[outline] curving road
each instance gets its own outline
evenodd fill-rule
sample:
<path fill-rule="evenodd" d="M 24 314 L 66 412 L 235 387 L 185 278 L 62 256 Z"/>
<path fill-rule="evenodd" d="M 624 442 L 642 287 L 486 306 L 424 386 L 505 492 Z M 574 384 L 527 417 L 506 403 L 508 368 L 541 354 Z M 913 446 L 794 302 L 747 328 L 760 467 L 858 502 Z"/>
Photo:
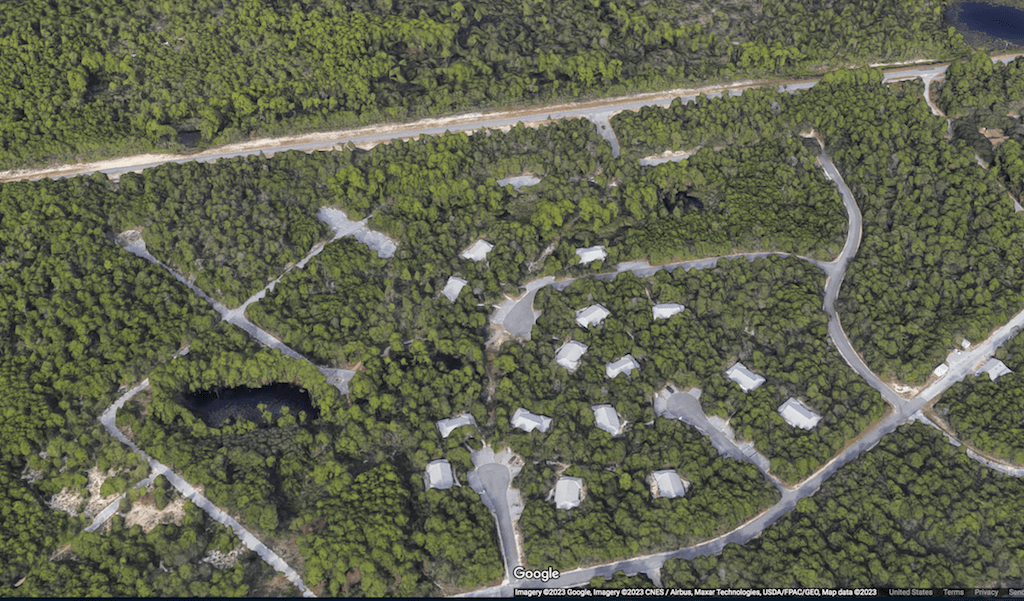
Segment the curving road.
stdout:
<path fill-rule="evenodd" d="M 819 159 L 829 178 L 837 184 L 844 199 L 850 222 L 846 244 L 838 257 L 829 263 L 817 263 L 828 275 L 825 290 L 824 309 L 829 316 L 829 333 L 839 351 L 855 371 L 883 395 L 893 407 L 887 415 L 809 477 L 791 489 L 782 488 L 782 499 L 772 507 L 735 529 L 717 538 L 691 547 L 574 570 L 561 574 L 559 578 L 547 581 L 512 579 L 500 586 L 474 591 L 471 596 L 512 597 L 514 588 L 556 588 L 586 586 L 592 578 L 599 576 L 609 578 L 618 570 L 629 575 L 644 573 L 659 579 L 661 566 L 670 558 L 690 559 L 701 556 L 717 554 L 729 543 L 742 544 L 758 536 L 766 528 L 795 507 L 799 500 L 813 495 L 825 480 L 846 464 L 874 446 L 885 436 L 907 421 L 923 417 L 920 412 L 937 395 L 972 371 L 971 367 L 991 355 L 1024 325 L 1024 310 L 964 355 L 950 371 L 912 399 L 902 399 L 870 371 L 853 349 L 841 327 L 834 305 L 848 264 L 859 246 L 862 226 L 859 208 L 844 181 L 827 156 L 820 154 Z M 969 453 L 973 458 L 995 469 L 1020 476 L 1024 470 L 1014 470 L 981 457 L 974 453 Z M 703 260 L 717 263 L 717 258 Z M 514 315 L 511 309 L 506 315 Z"/>
<path fill-rule="evenodd" d="M 228 309 L 168 266 L 155 258 L 148 250 L 141 235 L 126 242 L 126 250 L 166 270 L 198 296 L 210 304 L 225 320 L 242 329 L 265 346 L 278 349 L 287 356 L 305 361 L 317 367 L 331 383 L 347 394 L 347 383 L 355 373 L 351 371 L 318 366 L 245 317 L 245 308 L 263 298 L 294 267 L 302 268 L 330 242 L 345 236 L 357 236 L 366 229 L 366 221 L 352 222 L 334 214 L 329 222 L 336 235 L 329 241 L 317 243 L 305 257 L 235 309 Z M 135 486 L 146 486 L 160 475 L 165 475 L 180 493 L 210 514 L 212 518 L 232 528 L 246 546 L 255 551 L 269 564 L 284 575 L 307 597 L 316 596 L 304 586 L 300 576 L 277 555 L 231 517 L 201 494 L 190 484 L 163 464 L 158 462 L 129 440 L 116 426 L 116 412 L 129 400 L 150 385 L 147 378 L 123 395 L 98 418 L 113 436 L 150 464 L 152 474 Z M 103 510 L 85 530 L 94 532 L 119 509 L 120 500 L 126 495 L 122 495 Z M 175 355 L 188 353 L 187 347 Z"/>
<path fill-rule="evenodd" d="M 1024 311 L 1017 313 L 1013 318 L 968 352 L 942 377 L 938 379 L 912 399 L 902 399 L 870 370 L 853 348 L 843 330 L 835 306 L 849 260 L 856 254 L 862 233 L 862 221 L 859 207 L 835 166 L 823 152 L 818 158 L 828 178 L 836 183 L 844 200 L 849 220 L 847 240 L 840 255 L 830 263 L 814 262 L 827 273 L 823 309 L 829 315 L 829 332 L 831 339 L 848 364 L 891 404 L 892 408 L 886 416 L 808 478 L 792 489 L 782 489 L 783 498 L 768 510 L 721 537 L 687 548 L 570 571 L 549 582 L 513 580 L 501 586 L 473 592 L 480 596 L 512 596 L 514 588 L 544 588 L 585 586 L 595 576 L 610 578 L 617 570 L 628 574 L 645 573 L 652 577 L 660 577 L 660 567 L 670 558 L 691 559 L 695 557 L 720 553 L 727 543 L 746 543 L 795 507 L 798 501 L 814 494 L 823 482 L 844 465 L 872 447 L 883 437 L 908 420 L 923 419 L 921 411 L 929 402 L 954 383 L 973 373 L 973 366 L 990 356 L 1024 327 Z M 1024 476 L 1024 471 L 989 460 L 969 450 L 972 458 L 992 468 L 1017 477 Z M 510 319 L 526 320 L 526 310 L 517 310 L 521 302 L 504 313 L 507 328 L 523 328 L 523 323 L 507 324 Z M 690 268 L 707 267 L 717 263 L 718 257 L 695 262 Z M 520 300 L 531 301 L 537 289 L 554 282 L 536 282 L 537 286 Z M 599 277 L 615 277 L 613 272 Z"/>
<path fill-rule="evenodd" d="M 685 271 L 692 269 L 705 269 L 714 267 L 719 260 L 732 260 L 742 258 L 752 261 L 770 256 L 788 257 L 793 256 L 823 268 L 829 264 L 813 259 L 784 252 L 767 251 L 765 252 L 743 253 L 683 261 L 654 266 L 645 261 L 634 261 L 617 265 L 616 271 L 597 274 L 591 274 L 557 280 L 552 275 L 523 284 L 527 291 L 517 298 L 507 300 L 498 306 L 490 321 L 493 326 L 502 326 L 510 333 L 528 340 L 531 334 L 532 328 L 541 312 L 533 309 L 532 304 L 539 289 L 550 286 L 557 290 L 563 290 L 575 281 L 591 278 L 606 280 L 614 279 L 618 274 L 629 271 L 640 277 L 647 277 L 663 270 L 672 271 L 681 268 Z"/>
<path fill-rule="evenodd" d="M 893 405 L 892 412 L 794 489 L 783 489 L 779 503 L 724 536 L 688 548 L 571 571 L 547 583 L 511 580 L 499 587 L 472 592 L 473 596 L 499 595 L 512 596 L 512 587 L 560 587 L 585 585 L 593 576 L 609 576 L 620 569 L 629 574 L 646 572 L 657 580 L 661 566 L 668 557 L 688 558 L 717 553 L 729 542 L 746 543 L 794 507 L 799 500 L 813 494 L 825 479 L 911 417 L 948 386 L 966 375 L 968 367 L 990 354 L 1024 324 L 1023 311 L 968 354 L 974 359 L 965 359 L 914 399 L 903 400 L 869 370 L 847 340 L 834 306 L 848 262 L 857 251 L 861 234 L 861 215 L 851 194 L 829 158 L 822 153 L 818 158 L 827 176 L 838 185 L 848 212 L 849 231 L 842 253 L 832 262 L 812 261 L 827 273 L 823 310 L 829 315 L 829 335 L 848 364 Z M 372 143 L 394 139 L 509 126 L 521 122 L 534 123 L 551 119 L 585 117 L 594 122 L 617 156 L 618 141 L 608 119 L 615 113 L 654 105 L 665 106 L 677 98 L 685 102 L 694 99 L 699 91 L 686 90 L 504 113 L 467 115 L 444 120 L 429 120 L 403 125 L 385 125 L 334 134 L 317 134 L 243 144 L 241 149 L 224 148 L 193 156 L 129 157 L 112 166 L 70 165 L 51 170 L 0 173 L 0 181 L 66 177 L 100 172 L 114 177 L 171 162 L 213 162 L 221 158 L 262 154 L 269 156 L 281 151 L 329 149 L 348 143 Z M 99 418 L 112 434 L 151 464 L 153 478 L 163 473 L 184 496 L 236 531 L 243 542 L 290 579 L 307 596 L 312 596 L 299 577 L 283 560 L 166 466 L 154 460 L 125 437 L 115 426 L 117 408 L 148 384 L 148 379 L 122 397 Z M 142 241 L 132 252 L 162 266 L 217 309 L 226 320 L 244 329 L 262 343 L 295 358 L 306 359 L 244 317 L 245 307 L 273 288 L 276 281 L 235 310 L 228 310 L 148 253 Z M 513 334 L 528 336 L 537 315 L 531 307 L 537 290 L 549 284 L 562 289 L 573 280 L 555 281 L 551 278 L 531 283 L 522 298 L 499 305 L 492 323 L 503 325 Z M 754 258 L 782 253 L 756 253 L 704 259 L 654 267 L 644 263 L 624 265 L 616 272 L 595 277 L 610 278 L 623 270 L 646 276 L 662 269 L 710 267 L 721 258 Z M 935 76 L 945 73 L 946 65 L 895 69 L 885 73 L 886 82 L 923 77 L 927 87 Z M 511 523 L 511 503 L 494 498 L 499 525 Z M 747 82 L 724 87 L 725 92 L 713 92 L 710 97 L 726 93 L 736 95 L 759 82 Z M 518 549 L 513 557 L 506 538 L 502 539 L 507 568 L 518 559 Z M 488 469 L 486 475 L 496 489 L 505 481 L 503 475 Z M 781 91 L 811 88 L 817 81 L 780 86 Z M 343 383 L 352 375 L 330 370 L 323 372 Z M 301 264 L 323 249 L 320 244 Z M 1008 62 L 1013 56 L 993 59 Z"/>
<path fill-rule="evenodd" d="M 279 556 L 266 546 L 234 519 L 218 507 L 167 466 L 159 462 L 143 451 L 123 434 L 116 426 L 116 412 L 130 399 L 150 385 L 147 378 L 124 394 L 100 416 L 99 420 L 106 428 L 110 434 L 127 446 L 150 465 L 151 470 L 150 481 L 163 474 L 180 494 L 208 513 L 213 519 L 227 526 L 233 530 L 245 546 L 254 551 L 265 561 L 284 576 L 301 591 L 304 597 L 315 597 L 313 593 L 306 588 L 299 575 Z"/>

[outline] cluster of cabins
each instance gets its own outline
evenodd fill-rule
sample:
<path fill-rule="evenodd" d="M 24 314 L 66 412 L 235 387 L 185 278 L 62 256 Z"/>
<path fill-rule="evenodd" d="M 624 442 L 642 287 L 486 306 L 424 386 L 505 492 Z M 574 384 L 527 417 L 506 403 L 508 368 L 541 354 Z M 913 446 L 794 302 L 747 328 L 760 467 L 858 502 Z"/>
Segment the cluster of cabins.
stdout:
<path fill-rule="evenodd" d="M 495 246 L 482 239 L 478 239 L 475 243 L 463 251 L 459 256 L 464 259 L 478 262 L 486 260 L 487 255 Z M 585 264 L 600 260 L 602 261 L 608 256 L 604 246 L 594 246 L 585 248 L 576 248 L 576 255 L 580 257 L 580 264 Z M 450 275 L 441 294 L 454 303 L 457 299 L 461 291 L 468 283 L 465 279 Z"/>
<path fill-rule="evenodd" d="M 673 498 L 685 496 L 691 484 L 686 480 L 681 478 L 675 470 L 660 470 L 652 473 L 648 479 L 654 498 Z M 549 498 L 553 497 L 557 509 L 569 510 L 579 506 L 585 496 L 585 488 L 582 478 L 564 476 L 559 478 Z"/>
<path fill-rule="evenodd" d="M 654 497 L 672 498 L 685 496 L 691 484 L 672 469 L 652 472 L 648 480 Z M 777 410 L 780 415 L 791 427 L 812 430 L 822 418 L 800 400 L 790 396 Z M 578 506 L 583 500 L 586 490 L 582 479 L 577 477 L 560 477 L 551 493 L 557 508 L 568 510 Z M 448 460 L 440 459 L 428 463 L 424 477 L 426 488 L 448 489 L 458 484 Z M 624 426 L 623 420 L 610 404 L 592 405 L 596 427 L 614 436 L 621 434 Z M 551 428 L 552 418 L 533 413 L 521 407 L 512 414 L 511 425 L 528 433 L 536 430 L 545 433 Z M 765 383 L 765 378 L 738 362 L 726 370 L 726 376 L 747 394 Z M 556 351 L 556 363 L 569 371 L 577 370 L 588 346 L 570 339 Z M 599 303 L 576 311 L 576 323 L 586 329 L 599 324 L 612 313 Z M 605 365 L 606 377 L 613 378 L 640 369 L 640 364 L 628 354 Z M 658 397 L 654 402 L 657 415 L 673 419 L 681 417 L 681 401 Z M 437 426 L 444 439 L 460 426 L 476 424 L 472 415 L 463 415 L 438 421 Z M 464 260 L 483 261 L 494 246 L 483 240 L 478 240 L 460 255 Z M 604 260 L 608 255 L 603 245 L 576 249 L 581 265 Z M 987 373 L 992 381 L 1012 371 L 998 359 L 991 358 L 974 373 Z M 683 311 L 685 306 L 675 303 L 655 304 L 652 309 L 654 319 L 667 319 Z M 452 275 L 441 293 L 454 303 L 467 281 Z M 934 370 L 934 376 L 941 377 L 966 356 L 959 350 L 954 350 L 945 362 Z M 702 390 L 694 388 L 684 393 L 699 399 Z M 964 339 L 961 344 L 965 351 L 972 345 Z M 676 392 L 670 385 L 669 392 Z"/>
<path fill-rule="evenodd" d="M 961 342 L 962 349 L 954 349 L 947 357 L 945 361 L 933 370 L 933 375 L 940 378 L 946 375 L 952 366 L 959 364 L 970 356 L 964 352 L 971 348 L 971 343 L 964 338 Z M 1001 361 L 993 357 L 991 358 L 973 372 L 977 376 L 983 373 L 988 375 L 991 381 L 996 381 L 999 377 L 1013 372 Z"/>
<path fill-rule="evenodd" d="M 778 408 L 778 412 L 789 425 L 807 430 L 813 429 L 822 418 L 809 408 L 801 401 L 791 396 Z M 749 393 L 765 383 L 765 378 L 753 372 L 741 363 L 737 362 L 726 371 L 727 378 L 738 384 L 743 391 Z"/>
<path fill-rule="evenodd" d="M 661 470 L 651 474 L 649 482 L 655 496 L 672 498 L 685 496 L 690 484 L 672 470 Z M 791 397 L 779 407 L 778 412 L 789 425 L 807 430 L 813 429 L 822 418 L 799 400 Z M 556 506 L 561 509 L 570 509 L 579 505 L 586 491 L 581 478 L 561 477 L 552 493 Z M 428 464 L 424 479 L 427 488 L 447 489 L 456 484 L 450 463 L 442 459 Z M 533 413 L 524 408 L 517 408 L 511 419 L 511 425 L 528 433 L 533 431 L 548 432 L 553 418 Z M 596 427 L 614 436 L 621 434 L 624 426 L 623 420 L 610 404 L 592 405 Z M 765 383 L 765 378 L 753 372 L 741 363 L 736 363 L 726 371 L 726 376 L 748 394 Z M 577 370 L 588 346 L 570 339 L 556 351 L 556 363 L 569 371 Z M 576 311 L 575 317 L 578 326 L 586 328 L 599 324 L 612 313 L 599 303 Z M 628 354 L 605 365 L 606 377 L 613 378 L 640 369 L 640 364 Z M 437 425 L 442 437 L 446 438 L 455 428 L 476 423 L 472 416 L 467 414 L 439 421 Z M 460 255 L 465 260 L 483 261 L 494 246 L 483 240 L 478 240 Z M 581 265 L 605 259 L 608 255 L 603 245 L 576 249 Z M 686 307 L 677 303 L 654 304 L 652 311 L 654 319 L 667 319 L 683 311 Z M 467 282 L 460 278 L 451 276 L 442 292 L 453 303 Z M 662 407 L 658 414 L 670 418 L 677 417 L 670 408 Z M 1002 363 L 992 359 L 1000 366 L 1004 373 L 1009 371 Z M 702 391 L 693 388 L 695 392 L 697 399 Z M 1000 372 L 996 366 L 990 374 Z"/>

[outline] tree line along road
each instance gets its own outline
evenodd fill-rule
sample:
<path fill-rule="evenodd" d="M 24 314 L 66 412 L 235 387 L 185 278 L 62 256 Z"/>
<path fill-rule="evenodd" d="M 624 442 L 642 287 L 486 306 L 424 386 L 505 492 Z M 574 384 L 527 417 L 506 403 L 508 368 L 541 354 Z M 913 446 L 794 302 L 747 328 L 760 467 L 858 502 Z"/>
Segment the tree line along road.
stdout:
<path fill-rule="evenodd" d="M 0 182 L 88 175 L 99 172 L 116 179 L 122 174 L 158 166 L 169 162 L 182 163 L 194 161 L 213 162 L 222 158 L 264 154 L 268 156 L 290 150 L 311 151 L 329 149 L 346 144 L 371 144 L 390 140 L 490 128 L 508 127 L 520 123 L 535 123 L 558 119 L 582 117 L 595 122 L 601 135 L 614 136 L 610 129 L 601 130 L 600 125 L 617 112 L 639 109 L 646 106 L 666 106 L 677 98 L 684 102 L 692 100 L 702 93 L 714 96 L 724 93 L 739 95 L 744 89 L 766 85 L 765 81 L 736 83 L 704 88 L 671 90 L 589 102 L 556 104 L 521 110 L 478 113 L 423 120 L 405 124 L 379 124 L 358 129 L 256 140 L 230 145 L 194 155 L 147 154 L 82 164 L 73 164 L 49 168 L 0 172 Z M 923 66 L 894 67 L 885 73 L 886 82 L 919 77 L 930 79 L 945 72 L 948 64 Z M 779 86 L 782 91 L 812 88 L 818 79 Z M 1018 55 L 1005 55 L 992 59 L 1007 63 Z"/>

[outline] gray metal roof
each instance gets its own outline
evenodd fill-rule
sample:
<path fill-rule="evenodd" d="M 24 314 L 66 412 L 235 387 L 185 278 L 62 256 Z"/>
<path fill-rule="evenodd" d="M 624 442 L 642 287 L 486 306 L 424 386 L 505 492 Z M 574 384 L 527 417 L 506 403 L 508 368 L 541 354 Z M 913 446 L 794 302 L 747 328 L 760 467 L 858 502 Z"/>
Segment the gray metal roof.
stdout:
<path fill-rule="evenodd" d="M 654 319 L 666 319 L 676 314 L 681 312 L 685 309 L 684 305 L 676 303 L 664 303 L 654 305 L 652 310 Z"/>
<path fill-rule="evenodd" d="M 446 460 L 441 459 L 430 462 L 427 466 L 424 477 L 425 486 L 428 490 L 432 488 L 443 489 L 450 489 L 454 484 L 454 479 L 452 469 L 450 463 Z"/>
<path fill-rule="evenodd" d="M 604 246 L 599 245 L 585 248 L 577 248 L 575 252 L 580 258 L 580 264 L 586 264 L 598 260 L 603 260 L 608 256 Z"/>
<path fill-rule="evenodd" d="M 469 414 L 463 414 L 453 418 L 444 419 L 437 421 L 437 426 L 443 438 L 447 438 L 455 429 L 465 425 L 475 425 L 476 423 L 474 417 Z"/>
<path fill-rule="evenodd" d="M 759 375 L 754 373 L 741 363 L 736 363 L 725 372 L 730 380 L 740 385 L 744 392 L 751 392 L 765 382 L 765 378 Z"/>
<path fill-rule="evenodd" d="M 606 364 L 606 374 L 608 378 L 613 378 L 622 373 L 628 374 L 634 369 L 639 369 L 640 365 L 636 361 L 629 353 L 618 360 L 610 363 Z"/>
<path fill-rule="evenodd" d="M 583 486 L 583 482 L 581 478 L 571 477 L 562 477 L 557 481 L 554 493 L 556 508 L 568 510 L 578 506 L 581 502 L 581 494 Z"/>
<path fill-rule="evenodd" d="M 556 357 L 556 362 L 563 367 L 571 371 L 578 368 L 581 358 L 588 348 L 588 346 L 576 341 L 569 341 L 557 350 Z"/>
<path fill-rule="evenodd" d="M 527 432 L 531 432 L 536 429 L 543 433 L 547 431 L 550 427 L 552 419 L 546 416 L 535 414 L 523 408 L 520 408 L 515 411 L 511 420 L 512 425 Z"/>
<path fill-rule="evenodd" d="M 790 397 L 778 410 L 781 416 L 792 426 L 801 428 L 807 430 L 813 429 L 822 418 L 796 398 Z"/>
<path fill-rule="evenodd" d="M 486 259 L 487 254 L 494 248 L 493 245 L 481 239 L 479 239 L 471 246 L 462 252 L 460 256 L 464 259 L 476 261 L 478 262 Z"/>
<path fill-rule="evenodd" d="M 594 412 L 597 427 L 615 436 L 621 432 L 622 426 L 617 413 L 611 405 L 604 404 L 602 405 L 591 406 Z"/>
<path fill-rule="evenodd" d="M 599 304 L 596 304 L 589 307 L 576 311 L 576 320 L 579 325 L 583 327 L 588 327 L 591 325 L 599 323 L 604 319 L 611 314 L 606 308 Z"/>
<path fill-rule="evenodd" d="M 468 282 L 465 280 L 451 275 L 448 280 L 445 287 L 442 292 L 443 295 L 447 297 L 453 304 L 457 299 L 462 288 L 466 286 Z"/>
<path fill-rule="evenodd" d="M 674 470 L 661 470 L 656 471 L 652 474 L 658 489 L 658 496 L 666 498 L 684 497 L 689 487 L 689 482 L 682 480 Z"/>

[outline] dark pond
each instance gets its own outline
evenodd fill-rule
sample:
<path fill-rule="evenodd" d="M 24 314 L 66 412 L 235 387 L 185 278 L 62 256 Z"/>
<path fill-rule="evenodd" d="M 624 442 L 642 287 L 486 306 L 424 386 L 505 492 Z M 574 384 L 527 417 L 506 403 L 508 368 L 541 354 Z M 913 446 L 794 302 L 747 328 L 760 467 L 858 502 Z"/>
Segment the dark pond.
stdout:
<path fill-rule="evenodd" d="M 263 403 L 276 419 L 281 416 L 283 407 L 288 407 L 290 414 L 297 417 L 304 410 L 309 418 L 315 418 L 319 415 L 314 408 L 309 394 L 303 389 L 295 385 L 278 383 L 255 389 L 246 387 L 240 387 L 228 389 L 218 388 L 195 393 L 185 398 L 182 404 L 199 417 L 210 427 L 218 428 L 232 420 L 236 421 L 247 420 L 260 424 L 265 424 L 261 412 L 256 408 Z"/>
<path fill-rule="evenodd" d="M 689 195 L 685 192 L 677 192 L 674 197 L 667 197 L 663 199 L 667 209 L 671 212 L 678 208 L 685 212 L 693 210 L 701 210 L 705 207 L 700 199 Z"/>
<path fill-rule="evenodd" d="M 977 2 L 966 2 L 954 6 L 950 21 L 966 36 L 970 33 L 981 34 L 1019 45 L 1024 45 L 1024 10 L 1006 6 L 1000 6 Z"/>
<path fill-rule="evenodd" d="M 194 148 L 198 146 L 201 140 L 201 132 L 197 131 L 183 131 L 178 133 L 176 137 L 177 142 L 187 148 Z"/>
<path fill-rule="evenodd" d="M 436 353 L 433 358 L 441 363 L 446 371 L 454 371 L 463 367 L 463 361 L 458 357 L 449 355 L 442 353 Z"/>

